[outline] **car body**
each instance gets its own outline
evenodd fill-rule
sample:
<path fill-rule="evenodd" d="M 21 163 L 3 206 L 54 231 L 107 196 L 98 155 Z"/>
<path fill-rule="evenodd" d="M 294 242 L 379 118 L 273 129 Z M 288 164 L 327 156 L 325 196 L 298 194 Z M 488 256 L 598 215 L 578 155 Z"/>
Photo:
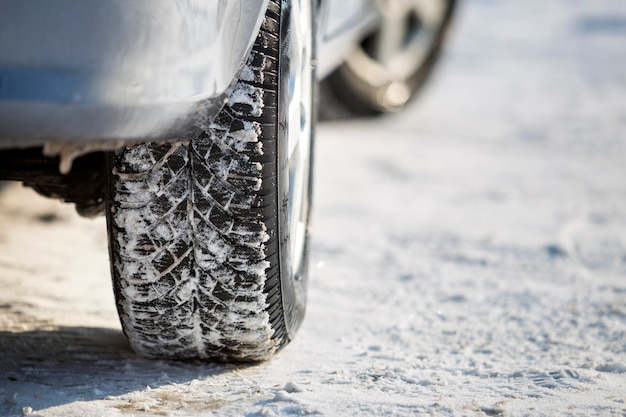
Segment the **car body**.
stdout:
<path fill-rule="evenodd" d="M 0 0 L 0 148 L 40 146 L 57 142 L 70 146 L 81 141 L 81 149 L 90 149 L 84 145 L 91 141 L 97 148 L 114 148 L 125 142 L 176 138 L 186 133 L 199 106 L 214 114 L 221 106 L 227 90 L 237 77 L 258 30 L 268 0 L 243 1 L 145 0 L 36 0 L 25 2 Z M 317 13 L 318 74 L 321 78 L 329 74 L 354 43 L 378 19 L 371 0 L 320 0 Z"/>

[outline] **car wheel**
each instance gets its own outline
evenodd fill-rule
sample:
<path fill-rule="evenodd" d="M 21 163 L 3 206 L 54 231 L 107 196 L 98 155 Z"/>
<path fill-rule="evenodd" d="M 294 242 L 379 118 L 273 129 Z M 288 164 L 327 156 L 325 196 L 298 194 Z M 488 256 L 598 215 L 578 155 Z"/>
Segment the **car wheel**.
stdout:
<path fill-rule="evenodd" d="M 118 309 L 123 328 L 134 350 L 147 357 L 182 359 L 196 358 L 229 361 L 253 361 L 267 359 L 293 338 L 303 318 L 306 300 L 308 226 L 310 214 L 311 170 L 313 119 L 313 1 L 271 0 L 263 23 L 248 60 L 224 107 L 199 137 L 173 143 L 148 143 L 120 149 L 109 157 L 110 178 L 107 213 L 113 281 Z"/>
<path fill-rule="evenodd" d="M 345 63 L 336 70 L 329 78 L 330 89 L 345 107 L 353 113 L 367 115 L 396 111 L 405 106 L 421 87 L 430 73 L 440 53 L 455 7 L 456 0 L 379 0 L 375 2 L 382 18 L 377 29 L 363 40 L 346 59 Z"/>

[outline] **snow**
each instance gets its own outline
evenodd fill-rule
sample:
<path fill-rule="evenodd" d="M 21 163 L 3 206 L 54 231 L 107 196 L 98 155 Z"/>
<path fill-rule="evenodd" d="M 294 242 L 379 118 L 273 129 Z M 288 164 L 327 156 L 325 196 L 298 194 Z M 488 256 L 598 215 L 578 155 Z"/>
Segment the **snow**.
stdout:
<path fill-rule="evenodd" d="M 315 205 L 307 317 L 295 341 L 267 362 L 251 365 L 225 365 L 147 360 L 134 355 L 120 330 L 110 287 L 104 221 L 80 219 L 68 208 L 17 187 L 7 187 L 0 198 L 0 415 L 69 416 L 171 415 L 262 416 L 315 415 L 555 416 L 624 415 L 626 411 L 626 91 L 626 4 L 620 1 L 464 1 L 446 58 L 418 102 L 404 113 L 374 120 L 324 123 L 318 128 Z"/>
<path fill-rule="evenodd" d="M 248 114 L 258 117 L 261 116 L 263 107 L 263 100 L 259 99 L 260 91 L 258 88 L 248 84 L 242 83 L 237 83 L 230 96 L 229 97 L 229 101 L 239 104 L 245 105 L 250 108 L 246 110 Z"/>

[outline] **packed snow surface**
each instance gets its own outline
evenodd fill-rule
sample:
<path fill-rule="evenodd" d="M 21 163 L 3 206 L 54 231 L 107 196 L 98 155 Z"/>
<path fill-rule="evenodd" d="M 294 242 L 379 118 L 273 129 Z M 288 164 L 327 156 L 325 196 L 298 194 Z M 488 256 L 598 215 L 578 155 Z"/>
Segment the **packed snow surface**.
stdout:
<path fill-rule="evenodd" d="M 622 416 L 626 414 L 626 5 L 622 0 L 514 0 L 506 1 L 466 0 L 462 5 L 447 53 L 434 78 L 415 105 L 400 114 L 374 120 L 322 123 L 316 143 L 316 190 L 308 316 L 295 341 L 268 362 L 250 366 L 156 361 L 139 358 L 130 350 L 117 320 L 109 278 L 104 220 L 80 220 L 69 207 L 42 199 L 19 187 L 4 187 L 0 197 L 0 416 L 159 416 L 163 415 L 270 416 L 307 415 L 346 416 L 483 415 L 498 416 Z"/>

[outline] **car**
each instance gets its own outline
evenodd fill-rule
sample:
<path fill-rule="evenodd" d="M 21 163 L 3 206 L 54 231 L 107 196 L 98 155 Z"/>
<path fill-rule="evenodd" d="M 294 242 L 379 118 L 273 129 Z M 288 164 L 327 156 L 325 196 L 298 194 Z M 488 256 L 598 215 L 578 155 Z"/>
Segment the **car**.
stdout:
<path fill-rule="evenodd" d="M 312 183 L 313 142 L 318 86 L 322 83 L 344 107 L 355 114 L 370 115 L 400 110 L 412 99 L 429 75 L 442 47 L 456 6 L 456 0 L 244 0 L 216 1 L 182 0 L 35 0 L 27 2 L 0 0 L 0 180 L 21 181 L 41 194 L 75 204 L 79 214 L 86 216 L 106 214 L 113 286 L 122 327 L 136 353 L 152 358 L 256 361 L 268 359 L 294 338 L 305 313 Z"/>

